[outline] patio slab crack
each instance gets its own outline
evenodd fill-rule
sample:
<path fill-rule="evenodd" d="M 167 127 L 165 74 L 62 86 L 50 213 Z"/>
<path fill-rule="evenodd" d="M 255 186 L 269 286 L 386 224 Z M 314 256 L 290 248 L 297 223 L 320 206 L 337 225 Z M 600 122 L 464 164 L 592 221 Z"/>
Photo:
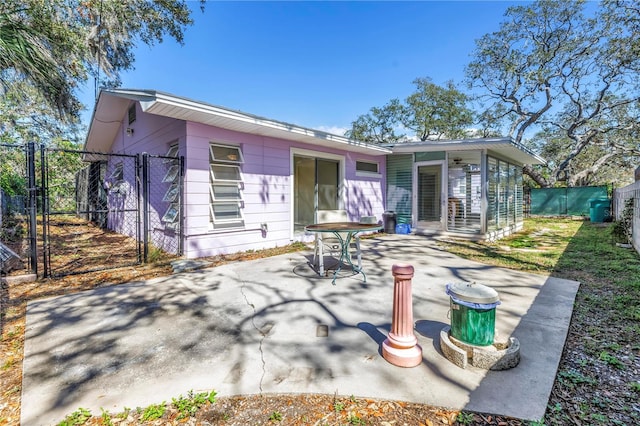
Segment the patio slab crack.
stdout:
<path fill-rule="evenodd" d="M 259 387 L 260 393 L 263 393 L 263 384 L 264 378 L 266 374 L 266 364 L 264 356 L 263 345 L 264 340 L 268 335 L 273 327 L 273 323 L 267 323 L 261 328 L 257 325 L 255 321 L 256 309 L 254 304 L 250 302 L 245 292 L 246 283 L 239 276 L 238 278 L 241 282 L 240 291 L 246 303 L 253 311 L 251 318 L 251 323 L 254 328 L 260 333 L 259 348 L 258 348 L 260 355 L 261 363 L 261 367 L 262 371 L 259 383 Z"/>

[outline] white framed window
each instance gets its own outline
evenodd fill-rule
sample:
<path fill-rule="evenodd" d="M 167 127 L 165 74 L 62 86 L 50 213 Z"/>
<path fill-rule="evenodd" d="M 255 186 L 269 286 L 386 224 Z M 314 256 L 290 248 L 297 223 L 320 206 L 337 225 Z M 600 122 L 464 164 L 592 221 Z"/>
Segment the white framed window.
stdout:
<path fill-rule="evenodd" d="M 240 167 L 243 162 L 241 147 L 212 143 L 209 150 L 210 156 L 210 215 L 211 225 L 214 230 L 244 227 L 244 221 L 242 211 L 244 206 L 242 198 L 243 179 Z"/>
<path fill-rule="evenodd" d="M 358 160 L 356 163 L 356 175 L 377 176 L 381 176 L 379 169 L 379 162 L 364 161 Z"/>
<path fill-rule="evenodd" d="M 175 143 L 170 146 L 166 154 L 164 155 L 167 157 L 177 157 L 178 155 L 179 147 L 177 143 Z M 162 163 L 169 163 L 175 161 L 175 159 L 173 158 L 165 158 Z"/>
<path fill-rule="evenodd" d="M 221 182 L 227 182 L 232 183 L 242 182 L 242 179 L 239 166 L 225 165 L 215 164 L 211 164 L 210 168 L 211 170 L 211 177 L 212 181 Z"/>
<path fill-rule="evenodd" d="M 115 164 L 114 168 L 109 178 L 112 182 L 116 183 L 123 180 L 123 164 L 124 163 L 120 162 Z"/>
<path fill-rule="evenodd" d="M 219 201 L 223 201 L 234 200 L 234 201 L 241 200 L 241 189 L 239 185 L 227 185 L 221 184 L 219 185 L 211 185 L 210 190 L 211 199 L 215 202 Z"/>
<path fill-rule="evenodd" d="M 165 202 L 176 202 L 178 198 L 179 191 L 179 187 L 177 183 L 171 185 L 165 194 L 163 198 L 164 203 Z"/>
<path fill-rule="evenodd" d="M 245 161 L 243 161 L 242 153 L 239 147 L 214 144 L 210 144 L 210 158 L 212 162 L 221 163 L 226 163 L 241 164 Z"/>
<path fill-rule="evenodd" d="M 167 171 L 162 181 L 163 182 L 175 182 L 178 176 L 179 172 L 179 165 L 175 164 L 174 163 Z"/>
<path fill-rule="evenodd" d="M 128 124 L 130 125 L 136 121 L 136 104 L 134 103 L 129 107 L 128 112 Z"/>
<path fill-rule="evenodd" d="M 180 213 L 179 197 L 180 193 L 180 165 L 177 160 L 167 158 L 162 161 L 168 168 L 162 181 L 169 184 L 162 201 L 168 204 L 167 209 L 161 219 L 167 228 L 171 228 L 176 229 L 178 225 Z M 174 143 L 170 145 L 166 155 L 168 157 L 176 157 L 178 153 L 178 144 Z"/>
<path fill-rule="evenodd" d="M 179 214 L 179 208 L 177 204 L 175 203 L 171 203 L 162 218 L 162 221 L 168 223 L 172 223 L 177 222 L 177 221 Z"/>

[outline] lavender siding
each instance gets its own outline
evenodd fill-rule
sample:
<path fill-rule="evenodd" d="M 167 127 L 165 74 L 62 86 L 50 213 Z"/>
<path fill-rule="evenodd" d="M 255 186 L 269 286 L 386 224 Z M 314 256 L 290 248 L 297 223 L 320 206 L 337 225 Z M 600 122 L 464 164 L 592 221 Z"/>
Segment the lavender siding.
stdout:
<path fill-rule="evenodd" d="M 172 143 L 179 143 L 179 154 L 185 158 L 183 213 L 184 256 L 191 258 L 284 246 L 295 240 L 311 240 L 311 235 L 294 235 L 292 220 L 292 179 L 291 172 L 292 150 L 302 150 L 313 153 L 339 155 L 344 158 L 345 174 L 343 197 L 343 205 L 352 220 L 356 220 L 361 216 L 375 216 L 380 220 L 383 214 L 385 157 L 358 154 L 263 136 L 232 131 L 211 126 L 143 113 L 137 103 L 137 119 L 129 126 L 127 114 L 123 118 L 120 130 L 112 145 L 111 152 L 126 154 L 146 153 L 164 156 Z M 209 146 L 210 142 L 240 146 L 244 159 L 241 169 L 244 187 L 242 192 L 244 225 L 241 229 L 213 230 L 210 224 L 209 199 Z M 150 233 L 154 245 L 171 252 L 179 235 L 163 228 L 160 220 L 169 204 L 161 200 L 170 184 L 160 182 L 166 171 L 162 162 L 155 162 L 152 171 L 152 190 L 150 196 Z M 131 236 L 135 236 L 135 227 L 114 212 L 109 216 L 109 225 L 111 229 Z M 356 176 L 355 161 L 379 162 L 380 176 Z M 135 191 L 131 190 L 124 195 L 109 194 L 111 206 L 121 205 L 132 209 L 136 202 Z M 129 187 L 135 184 L 133 169 L 129 172 L 125 169 L 125 179 Z M 113 158 L 108 165 L 108 177 L 118 160 Z M 127 135 L 126 128 L 133 129 L 133 135 Z M 262 231 L 261 224 L 267 224 L 267 232 Z"/>
<path fill-rule="evenodd" d="M 296 240 L 308 239 L 308 236 L 293 236 L 291 197 L 292 193 L 291 162 L 292 148 L 323 153 L 343 155 L 345 159 L 344 205 L 352 219 L 365 215 L 374 215 L 380 219 L 384 210 L 383 201 L 384 177 L 360 177 L 355 174 L 355 160 L 380 161 L 380 170 L 385 171 L 384 156 L 375 157 L 332 150 L 294 142 L 227 130 L 196 123 L 187 123 L 187 129 L 185 161 L 186 165 L 185 188 L 185 256 L 191 258 L 287 245 Z M 244 202 L 243 212 L 245 224 L 241 230 L 212 231 L 209 221 L 209 142 L 240 146 L 245 161 L 241 168 L 244 182 L 243 198 Z M 267 223 L 268 231 L 263 233 L 260 226 Z"/>
<path fill-rule="evenodd" d="M 155 155 L 165 155 L 172 144 L 178 143 L 182 152 L 184 144 L 185 125 L 183 121 L 146 114 L 141 111 L 139 104 L 135 104 L 137 109 L 135 122 L 129 124 L 127 113 L 123 118 L 119 131 L 111 147 L 111 152 L 118 154 L 134 154 L 147 153 Z M 138 216 L 136 212 L 138 205 L 138 194 L 136 186 L 136 172 L 132 158 L 111 157 L 107 166 L 106 177 L 110 176 L 118 163 L 123 161 L 124 182 L 117 190 L 108 190 L 108 196 L 110 211 L 108 215 L 108 228 L 120 233 L 136 238 Z M 170 253 L 177 253 L 179 245 L 179 235 L 172 229 L 167 228 L 161 219 L 170 204 L 162 200 L 171 183 L 162 181 L 171 164 L 158 159 L 151 159 L 150 168 L 149 215 L 149 237 L 154 246 Z M 133 133 L 129 136 L 126 131 L 127 127 L 133 129 Z"/>

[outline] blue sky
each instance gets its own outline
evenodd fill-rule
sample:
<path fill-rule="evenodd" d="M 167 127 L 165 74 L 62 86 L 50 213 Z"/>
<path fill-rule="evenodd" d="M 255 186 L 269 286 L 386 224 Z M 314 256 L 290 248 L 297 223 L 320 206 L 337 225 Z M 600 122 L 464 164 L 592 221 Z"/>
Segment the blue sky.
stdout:
<path fill-rule="evenodd" d="M 158 90 L 298 125 L 340 133 L 350 127 L 351 122 L 374 106 L 381 106 L 394 97 L 403 99 L 414 90 L 412 82 L 417 77 L 430 77 L 438 85 L 450 80 L 459 83 L 463 81 L 465 67 L 475 46 L 475 40 L 487 33 L 497 30 L 507 8 L 518 1 L 335 2 L 331 1 L 305 2 L 246 2 L 208 1 L 203 14 L 199 9 L 199 2 L 192 2 L 194 25 L 187 28 L 183 47 L 169 39 L 152 47 L 140 44 L 135 52 L 135 69 L 122 74 L 122 87 Z M 84 120 L 89 120 L 94 101 L 93 82 L 82 93 L 82 100 L 88 107 Z"/>

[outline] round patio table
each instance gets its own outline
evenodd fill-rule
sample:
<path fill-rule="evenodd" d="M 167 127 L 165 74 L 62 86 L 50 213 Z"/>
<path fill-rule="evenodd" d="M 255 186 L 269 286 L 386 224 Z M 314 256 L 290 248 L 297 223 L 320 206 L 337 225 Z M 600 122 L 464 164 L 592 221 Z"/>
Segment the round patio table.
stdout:
<path fill-rule="evenodd" d="M 322 233 L 330 233 L 334 234 L 340 243 L 341 249 L 338 267 L 334 272 L 332 283 L 335 285 L 336 278 L 341 269 L 343 264 L 348 263 L 357 276 L 358 272 L 363 275 L 364 282 L 366 282 L 366 275 L 361 267 L 358 267 L 352 263 L 351 257 L 349 253 L 349 246 L 354 236 L 360 232 L 381 230 L 383 227 L 378 224 L 372 224 L 356 222 L 329 222 L 325 223 L 319 223 L 306 226 L 305 230 L 309 232 Z"/>

